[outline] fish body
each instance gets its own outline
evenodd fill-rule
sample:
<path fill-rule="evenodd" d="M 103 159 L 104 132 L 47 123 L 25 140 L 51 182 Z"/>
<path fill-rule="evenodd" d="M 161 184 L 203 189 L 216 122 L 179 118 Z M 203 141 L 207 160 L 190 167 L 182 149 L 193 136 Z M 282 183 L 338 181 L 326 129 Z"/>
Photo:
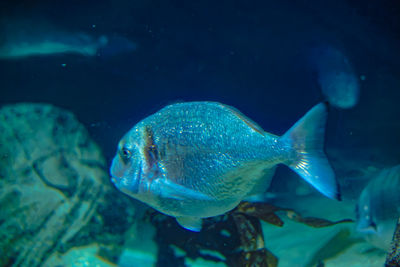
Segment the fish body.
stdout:
<path fill-rule="evenodd" d="M 0 58 L 7 59 L 17 59 L 35 56 L 41 56 L 59 54 L 67 53 L 68 54 L 78 54 L 86 56 L 95 56 L 98 50 L 102 47 L 106 46 L 108 40 L 106 36 L 100 36 L 98 39 L 84 33 L 64 33 L 58 32 L 57 34 L 41 35 L 34 38 L 30 38 L 26 35 L 24 39 L 9 40 L 0 46 Z"/>
<path fill-rule="evenodd" d="M 317 105 L 298 122 L 284 135 L 280 137 L 266 132 L 259 126 L 233 107 L 214 102 L 188 102 L 169 105 L 135 125 L 120 141 L 117 153 L 113 160 L 110 170 L 113 182 L 119 190 L 139 200 L 168 215 L 176 217 L 177 221 L 185 228 L 195 231 L 201 230 L 201 218 L 217 216 L 233 209 L 245 198 L 262 194 L 268 189 L 277 164 L 286 164 L 323 193 L 332 198 L 339 198 L 339 192 L 333 172 L 322 150 L 324 130 L 326 119 L 326 107 L 322 104 Z"/>
<path fill-rule="evenodd" d="M 95 36 L 89 33 L 83 32 L 73 32 L 58 28 L 51 24 L 45 22 L 21 21 L 3 18 L 0 22 L 1 33 L 0 38 L 0 59 L 15 60 L 36 56 L 47 56 L 61 54 L 75 54 L 90 57 L 100 55 L 98 56 L 110 57 L 124 53 L 129 53 L 137 49 L 137 44 L 124 37 L 114 34 L 109 36 L 105 35 Z"/>
<path fill-rule="evenodd" d="M 359 80 L 354 70 L 347 57 L 339 50 L 331 46 L 322 46 L 318 47 L 313 47 L 311 54 L 311 61 L 314 69 L 317 75 L 318 84 L 324 96 L 329 103 L 338 108 L 347 109 L 354 107 L 358 103 L 360 92 L 360 87 Z"/>
<path fill-rule="evenodd" d="M 400 164 L 391 168 L 380 171 L 367 185 L 363 190 L 359 198 L 356 210 L 357 210 L 357 222 L 356 227 L 357 231 L 365 235 L 367 241 L 376 246 L 385 250 L 388 250 L 395 230 L 397 220 L 400 216 Z"/>

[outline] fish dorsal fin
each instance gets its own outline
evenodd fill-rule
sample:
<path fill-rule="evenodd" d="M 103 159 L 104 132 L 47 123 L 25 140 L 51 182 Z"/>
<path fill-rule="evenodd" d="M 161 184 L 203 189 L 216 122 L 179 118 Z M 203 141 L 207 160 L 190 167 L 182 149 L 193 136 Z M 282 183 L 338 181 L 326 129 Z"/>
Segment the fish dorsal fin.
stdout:
<path fill-rule="evenodd" d="M 221 106 L 229 111 L 251 128 L 255 131 L 261 134 L 261 135 L 265 135 L 265 131 L 256 123 L 241 112 L 235 108 L 227 105 L 221 104 L 220 104 Z"/>

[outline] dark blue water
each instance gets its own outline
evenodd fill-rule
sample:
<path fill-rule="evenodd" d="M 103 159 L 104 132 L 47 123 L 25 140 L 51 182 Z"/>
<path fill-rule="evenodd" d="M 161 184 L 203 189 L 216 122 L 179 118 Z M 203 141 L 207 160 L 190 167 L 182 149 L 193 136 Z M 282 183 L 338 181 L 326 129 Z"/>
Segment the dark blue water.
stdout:
<path fill-rule="evenodd" d="M 114 155 L 117 143 L 124 133 L 141 119 L 155 112 L 165 105 L 181 101 L 217 101 L 236 107 L 269 132 L 281 135 L 311 107 L 324 99 L 308 59 L 310 48 L 320 44 L 330 44 L 346 54 L 359 77 L 364 76 L 366 80 L 360 80 L 360 101 L 354 108 L 347 110 L 331 108 L 327 133 L 327 150 L 341 150 L 350 159 L 371 150 L 371 158 L 376 159 L 383 155 L 383 161 L 398 164 L 400 156 L 400 109 L 398 104 L 400 95 L 400 5 L 394 1 L 306 1 L 180 1 L 176 0 L 156 1 L 101 0 L 97 1 L 28 1 L 17 0 L 0 2 L 0 45 L 7 42 L 6 29 L 21 33 L 20 38 L 25 38 L 20 21 L 40 32 L 48 30 L 74 33 L 83 32 L 91 36 L 115 36 L 136 44 L 132 52 L 121 41 L 106 52 L 91 56 L 64 53 L 15 59 L 0 59 L 0 106 L 21 102 L 49 103 L 72 111 L 87 128 L 104 153 L 108 164 Z"/>
<path fill-rule="evenodd" d="M 323 5 L 309 1 L 284 2 L 279 3 L 256 1 L 249 3 L 230 1 L 192 3 L 183 1 L 95 1 L 91 2 L 67 1 L 55 4 L 50 1 L 25 2 L 21 1 L 6 1 L 1 4 L 4 23 L 10 20 L 45 21 L 63 30 L 87 32 L 94 35 L 117 34 L 128 38 L 138 44 L 138 49 L 132 53 L 117 55 L 111 58 L 62 55 L 1 62 L 2 104 L 24 101 L 47 102 L 70 109 L 86 124 L 102 123 L 110 128 L 100 129 L 101 143 L 108 142 L 105 150 L 109 151 L 110 140 L 115 141 L 131 124 L 171 102 L 194 100 L 213 100 L 231 104 L 271 131 L 283 132 L 301 114 L 320 99 L 319 91 L 315 89 L 304 59 L 308 47 L 317 42 L 330 42 L 343 48 L 351 56 L 358 73 L 366 74 L 368 83 L 363 84 L 360 107 L 370 111 L 367 116 L 357 115 L 366 125 L 383 114 L 373 96 L 378 95 L 388 101 L 398 97 L 398 91 L 389 84 L 379 88 L 372 86 L 379 70 L 397 75 L 399 69 L 397 44 L 399 35 L 398 7 L 388 1 L 379 5 L 372 1 L 360 3 L 356 2 Z"/>

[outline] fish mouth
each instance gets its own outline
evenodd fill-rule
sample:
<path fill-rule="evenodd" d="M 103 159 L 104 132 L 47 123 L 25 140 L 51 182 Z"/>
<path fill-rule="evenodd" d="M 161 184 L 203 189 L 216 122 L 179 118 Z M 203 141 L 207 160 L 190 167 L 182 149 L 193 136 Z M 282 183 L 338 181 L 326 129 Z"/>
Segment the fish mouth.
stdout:
<path fill-rule="evenodd" d="M 122 178 L 114 176 L 111 174 L 111 181 L 115 186 L 117 189 L 120 189 L 120 186 Z"/>
<path fill-rule="evenodd" d="M 356 230 L 360 232 L 362 232 L 368 234 L 376 234 L 378 231 L 377 226 L 376 224 L 372 222 L 373 223 L 358 225 L 356 226 Z"/>
<path fill-rule="evenodd" d="M 111 182 L 117 187 L 119 187 L 119 185 L 121 178 L 117 177 L 111 176 Z"/>
<path fill-rule="evenodd" d="M 111 181 L 115 186 L 117 189 L 124 193 L 129 195 L 138 194 L 139 192 L 139 183 L 136 178 L 135 181 L 136 182 L 129 182 L 129 179 L 123 178 L 125 177 L 121 177 L 113 176 L 112 174 Z"/>
<path fill-rule="evenodd" d="M 119 190 L 126 194 L 130 195 L 139 194 L 140 173 L 140 169 L 133 170 L 130 166 L 126 166 L 119 161 L 118 158 L 114 158 L 111 165 L 110 171 L 111 181 L 115 186 Z"/>

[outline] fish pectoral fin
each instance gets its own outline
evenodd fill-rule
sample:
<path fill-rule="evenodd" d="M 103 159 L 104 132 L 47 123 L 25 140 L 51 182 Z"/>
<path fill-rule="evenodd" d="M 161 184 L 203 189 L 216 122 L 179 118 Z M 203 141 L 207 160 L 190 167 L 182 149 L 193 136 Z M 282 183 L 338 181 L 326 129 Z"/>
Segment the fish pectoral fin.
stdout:
<path fill-rule="evenodd" d="M 191 199 L 208 201 L 206 200 L 211 200 L 213 199 L 209 196 L 200 192 L 172 182 L 167 180 L 164 180 L 159 182 L 159 186 L 160 190 L 158 190 L 159 195 L 166 198 L 171 198 L 179 200 Z"/>
<path fill-rule="evenodd" d="M 195 232 L 200 232 L 200 231 L 202 227 L 202 219 L 198 217 L 176 217 L 176 219 L 179 225 L 180 225 L 184 228 Z"/>

